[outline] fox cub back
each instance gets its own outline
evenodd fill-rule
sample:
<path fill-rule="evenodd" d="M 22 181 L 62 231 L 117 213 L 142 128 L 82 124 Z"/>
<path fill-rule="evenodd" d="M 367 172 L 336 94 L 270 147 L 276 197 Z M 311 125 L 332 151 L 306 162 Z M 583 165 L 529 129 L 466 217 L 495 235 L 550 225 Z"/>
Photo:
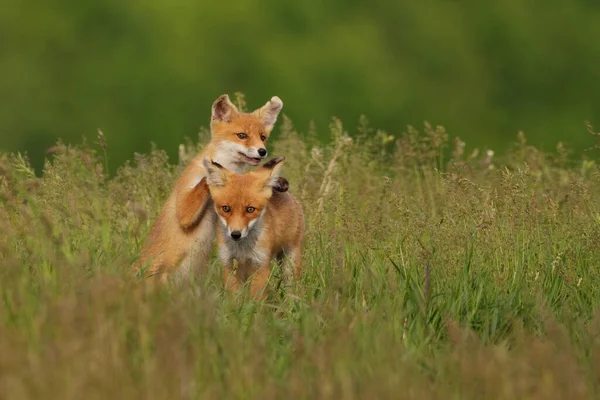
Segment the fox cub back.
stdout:
<path fill-rule="evenodd" d="M 253 296 L 264 296 L 271 270 L 270 265 L 272 259 L 276 257 L 284 272 L 284 277 L 288 279 L 293 275 L 297 280 L 301 273 L 301 253 L 305 227 L 302 205 L 288 192 L 279 192 L 272 189 L 278 185 L 280 171 L 284 158 L 277 158 L 268 162 L 254 171 L 244 174 L 233 173 L 214 161 L 202 160 L 206 170 L 208 186 L 219 221 L 217 238 L 219 246 L 219 253 L 224 266 L 224 279 L 225 287 L 236 292 L 250 278 L 250 291 Z M 287 266 L 286 257 L 291 261 L 292 270 Z M 234 270 L 234 261 L 238 262 L 238 267 Z"/>

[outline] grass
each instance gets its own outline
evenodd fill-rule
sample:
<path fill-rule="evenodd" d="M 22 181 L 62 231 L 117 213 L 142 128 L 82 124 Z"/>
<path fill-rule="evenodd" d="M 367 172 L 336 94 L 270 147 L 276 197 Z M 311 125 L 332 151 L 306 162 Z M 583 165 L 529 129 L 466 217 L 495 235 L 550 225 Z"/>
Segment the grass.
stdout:
<path fill-rule="evenodd" d="M 214 254 L 209 275 L 178 288 L 153 289 L 130 277 L 129 268 L 183 164 L 209 139 L 203 130 L 197 144 L 182 145 L 179 164 L 171 166 L 162 150 L 137 155 L 112 177 L 105 175 L 107 142 L 102 134 L 99 151 L 86 143 L 73 147 L 59 143 L 51 149 L 41 177 L 35 175 L 26 158 L 18 154 L 0 154 L 0 397 L 13 399 L 148 398 L 348 398 L 539 399 L 594 398 L 600 396 L 600 172 L 595 162 L 570 156 L 561 144 L 553 154 L 545 154 L 526 144 L 523 134 L 505 155 L 468 150 L 458 138 L 451 142 L 443 127 L 410 128 L 398 138 L 373 130 L 363 118 L 350 140 L 339 120 L 333 120 L 328 145 L 316 142 L 314 132 L 300 135 L 286 119 L 276 140 L 269 144 L 272 155 L 286 155 L 285 175 L 305 208 L 308 229 L 304 250 L 304 271 L 301 283 L 288 293 L 279 287 L 274 276 L 272 294 L 266 302 L 231 297 L 222 291 L 219 262 Z"/>

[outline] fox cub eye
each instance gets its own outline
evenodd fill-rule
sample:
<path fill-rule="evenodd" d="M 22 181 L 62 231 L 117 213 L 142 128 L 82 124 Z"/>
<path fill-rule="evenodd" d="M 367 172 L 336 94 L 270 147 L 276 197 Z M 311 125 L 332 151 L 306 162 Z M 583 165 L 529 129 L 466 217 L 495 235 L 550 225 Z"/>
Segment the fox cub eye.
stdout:
<path fill-rule="evenodd" d="M 261 135 L 260 137 L 263 142 L 266 140 L 266 136 L 265 135 Z"/>
<path fill-rule="evenodd" d="M 255 210 L 255 208 L 251 206 L 250 206 L 246 208 L 247 213 L 253 213 Z"/>
<path fill-rule="evenodd" d="M 226 205 L 223 205 L 222 207 L 223 211 L 227 213 L 230 212 L 230 207 Z"/>
<path fill-rule="evenodd" d="M 246 133 L 237 133 L 237 137 L 240 139 L 246 139 L 248 137 Z"/>

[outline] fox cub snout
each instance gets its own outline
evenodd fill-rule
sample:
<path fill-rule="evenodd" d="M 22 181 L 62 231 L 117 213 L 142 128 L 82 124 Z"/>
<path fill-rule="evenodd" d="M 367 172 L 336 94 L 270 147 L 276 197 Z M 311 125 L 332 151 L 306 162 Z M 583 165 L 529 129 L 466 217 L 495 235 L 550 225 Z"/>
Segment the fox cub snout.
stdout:
<path fill-rule="evenodd" d="M 253 296 L 264 296 L 271 270 L 269 265 L 275 256 L 283 268 L 284 277 L 289 279 L 292 273 L 297 280 L 301 273 L 301 252 L 305 226 L 302 205 L 288 192 L 274 191 L 273 188 L 279 187 L 280 179 L 279 174 L 284 158 L 273 159 L 254 171 L 244 174 L 233 173 L 217 163 L 205 158 L 203 164 L 207 174 L 207 183 L 219 221 L 217 237 L 221 259 L 224 264 L 224 275 L 225 287 L 236 292 L 250 278 L 250 291 Z M 286 257 L 291 261 L 292 269 L 287 266 Z M 234 259 L 238 264 L 238 268 L 234 271 Z"/>

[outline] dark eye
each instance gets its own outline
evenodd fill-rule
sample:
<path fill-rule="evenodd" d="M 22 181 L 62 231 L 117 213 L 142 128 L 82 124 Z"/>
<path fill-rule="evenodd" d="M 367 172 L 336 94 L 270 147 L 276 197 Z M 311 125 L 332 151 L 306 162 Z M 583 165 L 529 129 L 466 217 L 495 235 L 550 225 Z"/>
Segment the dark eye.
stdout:
<path fill-rule="evenodd" d="M 246 139 L 248 137 L 246 133 L 237 133 L 237 137 L 241 139 Z"/>
<path fill-rule="evenodd" d="M 248 214 L 249 213 L 253 213 L 255 210 L 255 208 L 251 206 L 248 206 L 246 210 Z"/>
<path fill-rule="evenodd" d="M 265 135 L 261 135 L 261 137 L 260 137 L 263 142 L 266 140 L 266 136 Z"/>
<path fill-rule="evenodd" d="M 223 205 L 222 208 L 223 211 L 227 213 L 229 213 L 231 209 L 230 208 L 229 206 L 225 205 Z"/>

